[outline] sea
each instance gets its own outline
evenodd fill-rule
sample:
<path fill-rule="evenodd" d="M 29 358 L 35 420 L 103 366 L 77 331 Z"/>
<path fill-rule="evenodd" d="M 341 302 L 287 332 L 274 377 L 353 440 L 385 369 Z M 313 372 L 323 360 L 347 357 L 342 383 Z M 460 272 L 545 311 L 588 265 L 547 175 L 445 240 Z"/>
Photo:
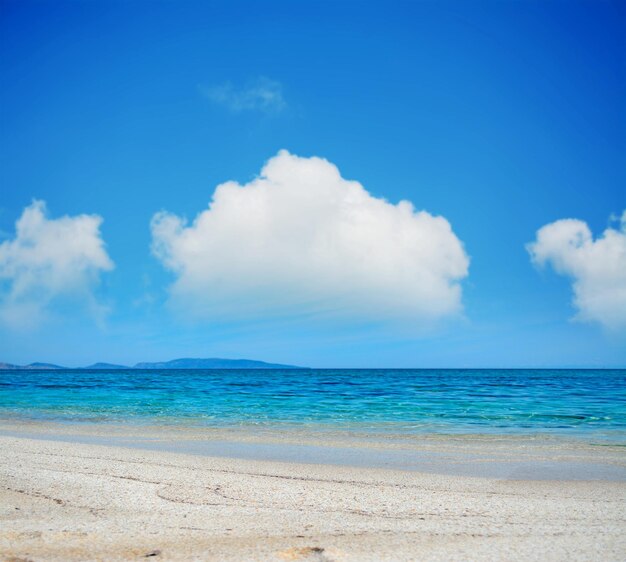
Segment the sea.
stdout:
<path fill-rule="evenodd" d="M 626 369 L 581 370 L 577 369 L 539 370 L 527 369 L 369 369 L 239 370 L 142 370 L 136 369 L 90 370 L 0 370 L 0 419 L 50 421 L 74 424 L 91 423 L 158 424 L 224 428 L 235 427 L 301 428 L 319 431 L 336 430 L 359 433 L 471 435 L 547 435 L 588 440 L 600 443 L 626 445 Z"/>

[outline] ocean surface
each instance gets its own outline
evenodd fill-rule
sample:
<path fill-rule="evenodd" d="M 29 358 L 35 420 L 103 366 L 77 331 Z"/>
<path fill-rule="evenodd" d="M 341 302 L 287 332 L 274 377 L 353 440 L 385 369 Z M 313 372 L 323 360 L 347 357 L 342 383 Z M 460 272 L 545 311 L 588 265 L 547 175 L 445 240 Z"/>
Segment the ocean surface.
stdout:
<path fill-rule="evenodd" d="M 128 370 L 0 370 L 0 418 L 46 420 L 74 423 L 91 422 L 107 423 L 170 424 L 217 427 L 254 426 L 403 434 L 546 434 L 626 445 L 626 370 L 283 370 Z"/>

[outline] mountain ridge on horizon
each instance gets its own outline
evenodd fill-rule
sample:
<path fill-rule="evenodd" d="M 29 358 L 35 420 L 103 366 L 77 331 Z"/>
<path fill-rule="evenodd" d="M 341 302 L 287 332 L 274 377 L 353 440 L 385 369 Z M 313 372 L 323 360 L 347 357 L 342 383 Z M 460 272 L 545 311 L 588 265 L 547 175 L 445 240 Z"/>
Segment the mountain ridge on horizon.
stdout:
<path fill-rule="evenodd" d="M 0 370 L 62 370 L 134 369 L 143 370 L 161 369 L 165 370 L 172 369 L 307 369 L 304 367 L 246 359 L 202 358 L 180 358 L 162 362 L 140 362 L 132 366 L 121 365 L 103 362 L 99 362 L 83 367 L 67 367 L 50 363 L 34 362 L 27 365 L 19 365 L 0 362 Z"/>

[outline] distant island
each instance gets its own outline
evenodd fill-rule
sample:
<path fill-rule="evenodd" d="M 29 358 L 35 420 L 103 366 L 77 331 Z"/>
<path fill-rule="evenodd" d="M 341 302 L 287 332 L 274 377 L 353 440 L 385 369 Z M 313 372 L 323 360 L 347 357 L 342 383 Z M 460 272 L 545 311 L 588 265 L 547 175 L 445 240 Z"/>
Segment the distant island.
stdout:
<path fill-rule="evenodd" d="M 37 362 L 21 366 L 8 363 L 0 363 L 0 369 L 9 370 L 43 370 L 76 369 L 110 370 L 115 369 L 158 369 L 162 370 L 173 369 L 306 369 L 306 367 L 271 363 L 261 361 L 246 359 L 200 358 L 183 358 L 162 362 L 141 362 L 131 366 L 127 366 L 101 362 L 95 363 L 86 367 L 70 368 L 54 364 Z"/>

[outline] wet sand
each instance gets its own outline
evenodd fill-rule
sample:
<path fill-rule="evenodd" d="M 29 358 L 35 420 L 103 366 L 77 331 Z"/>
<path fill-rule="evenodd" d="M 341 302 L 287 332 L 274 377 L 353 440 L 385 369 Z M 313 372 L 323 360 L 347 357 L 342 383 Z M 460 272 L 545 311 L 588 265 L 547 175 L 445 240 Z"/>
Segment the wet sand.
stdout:
<path fill-rule="evenodd" d="M 83 427 L 77 434 L 76 428 L 13 422 L 0 424 L 0 558 L 4 560 L 318 560 L 623 560 L 626 544 L 626 485 L 619 472 L 626 464 L 626 452 L 620 447 L 592 447 L 584 444 L 554 447 L 548 442 L 535 443 L 478 439 L 424 438 L 416 442 L 347 442 L 342 436 L 332 439 L 309 436 L 304 445 L 359 451 L 426 453 L 427 462 L 437 459 L 429 471 L 369 467 L 365 461 L 353 466 L 337 463 L 317 464 L 243 458 L 241 454 L 228 457 L 174 452 L 168 443 L 223 443 L 290 444 L 284 435 L 227 434 L 185 429 Z M 523 479 L 518 476 L 519 463 L 552 463 L 546 479 Z M 476 466 L 485 466 L 482 477 L 464 475 L 461 466 L 464 451 Z M 560 478 L 574 462 L 583 467 L 574 470 L 575 481 Z M 488 469 L 493 462 L 511 466 L 508 475 Z M 583 474 L 592 464 L 607 467 L 607 472 L 589 472 L 589 480 Z M 441 475 L 436 468 L 455 461 L 457 467 Z M 292 438 L 302 444 L 302 434 Z"/>

